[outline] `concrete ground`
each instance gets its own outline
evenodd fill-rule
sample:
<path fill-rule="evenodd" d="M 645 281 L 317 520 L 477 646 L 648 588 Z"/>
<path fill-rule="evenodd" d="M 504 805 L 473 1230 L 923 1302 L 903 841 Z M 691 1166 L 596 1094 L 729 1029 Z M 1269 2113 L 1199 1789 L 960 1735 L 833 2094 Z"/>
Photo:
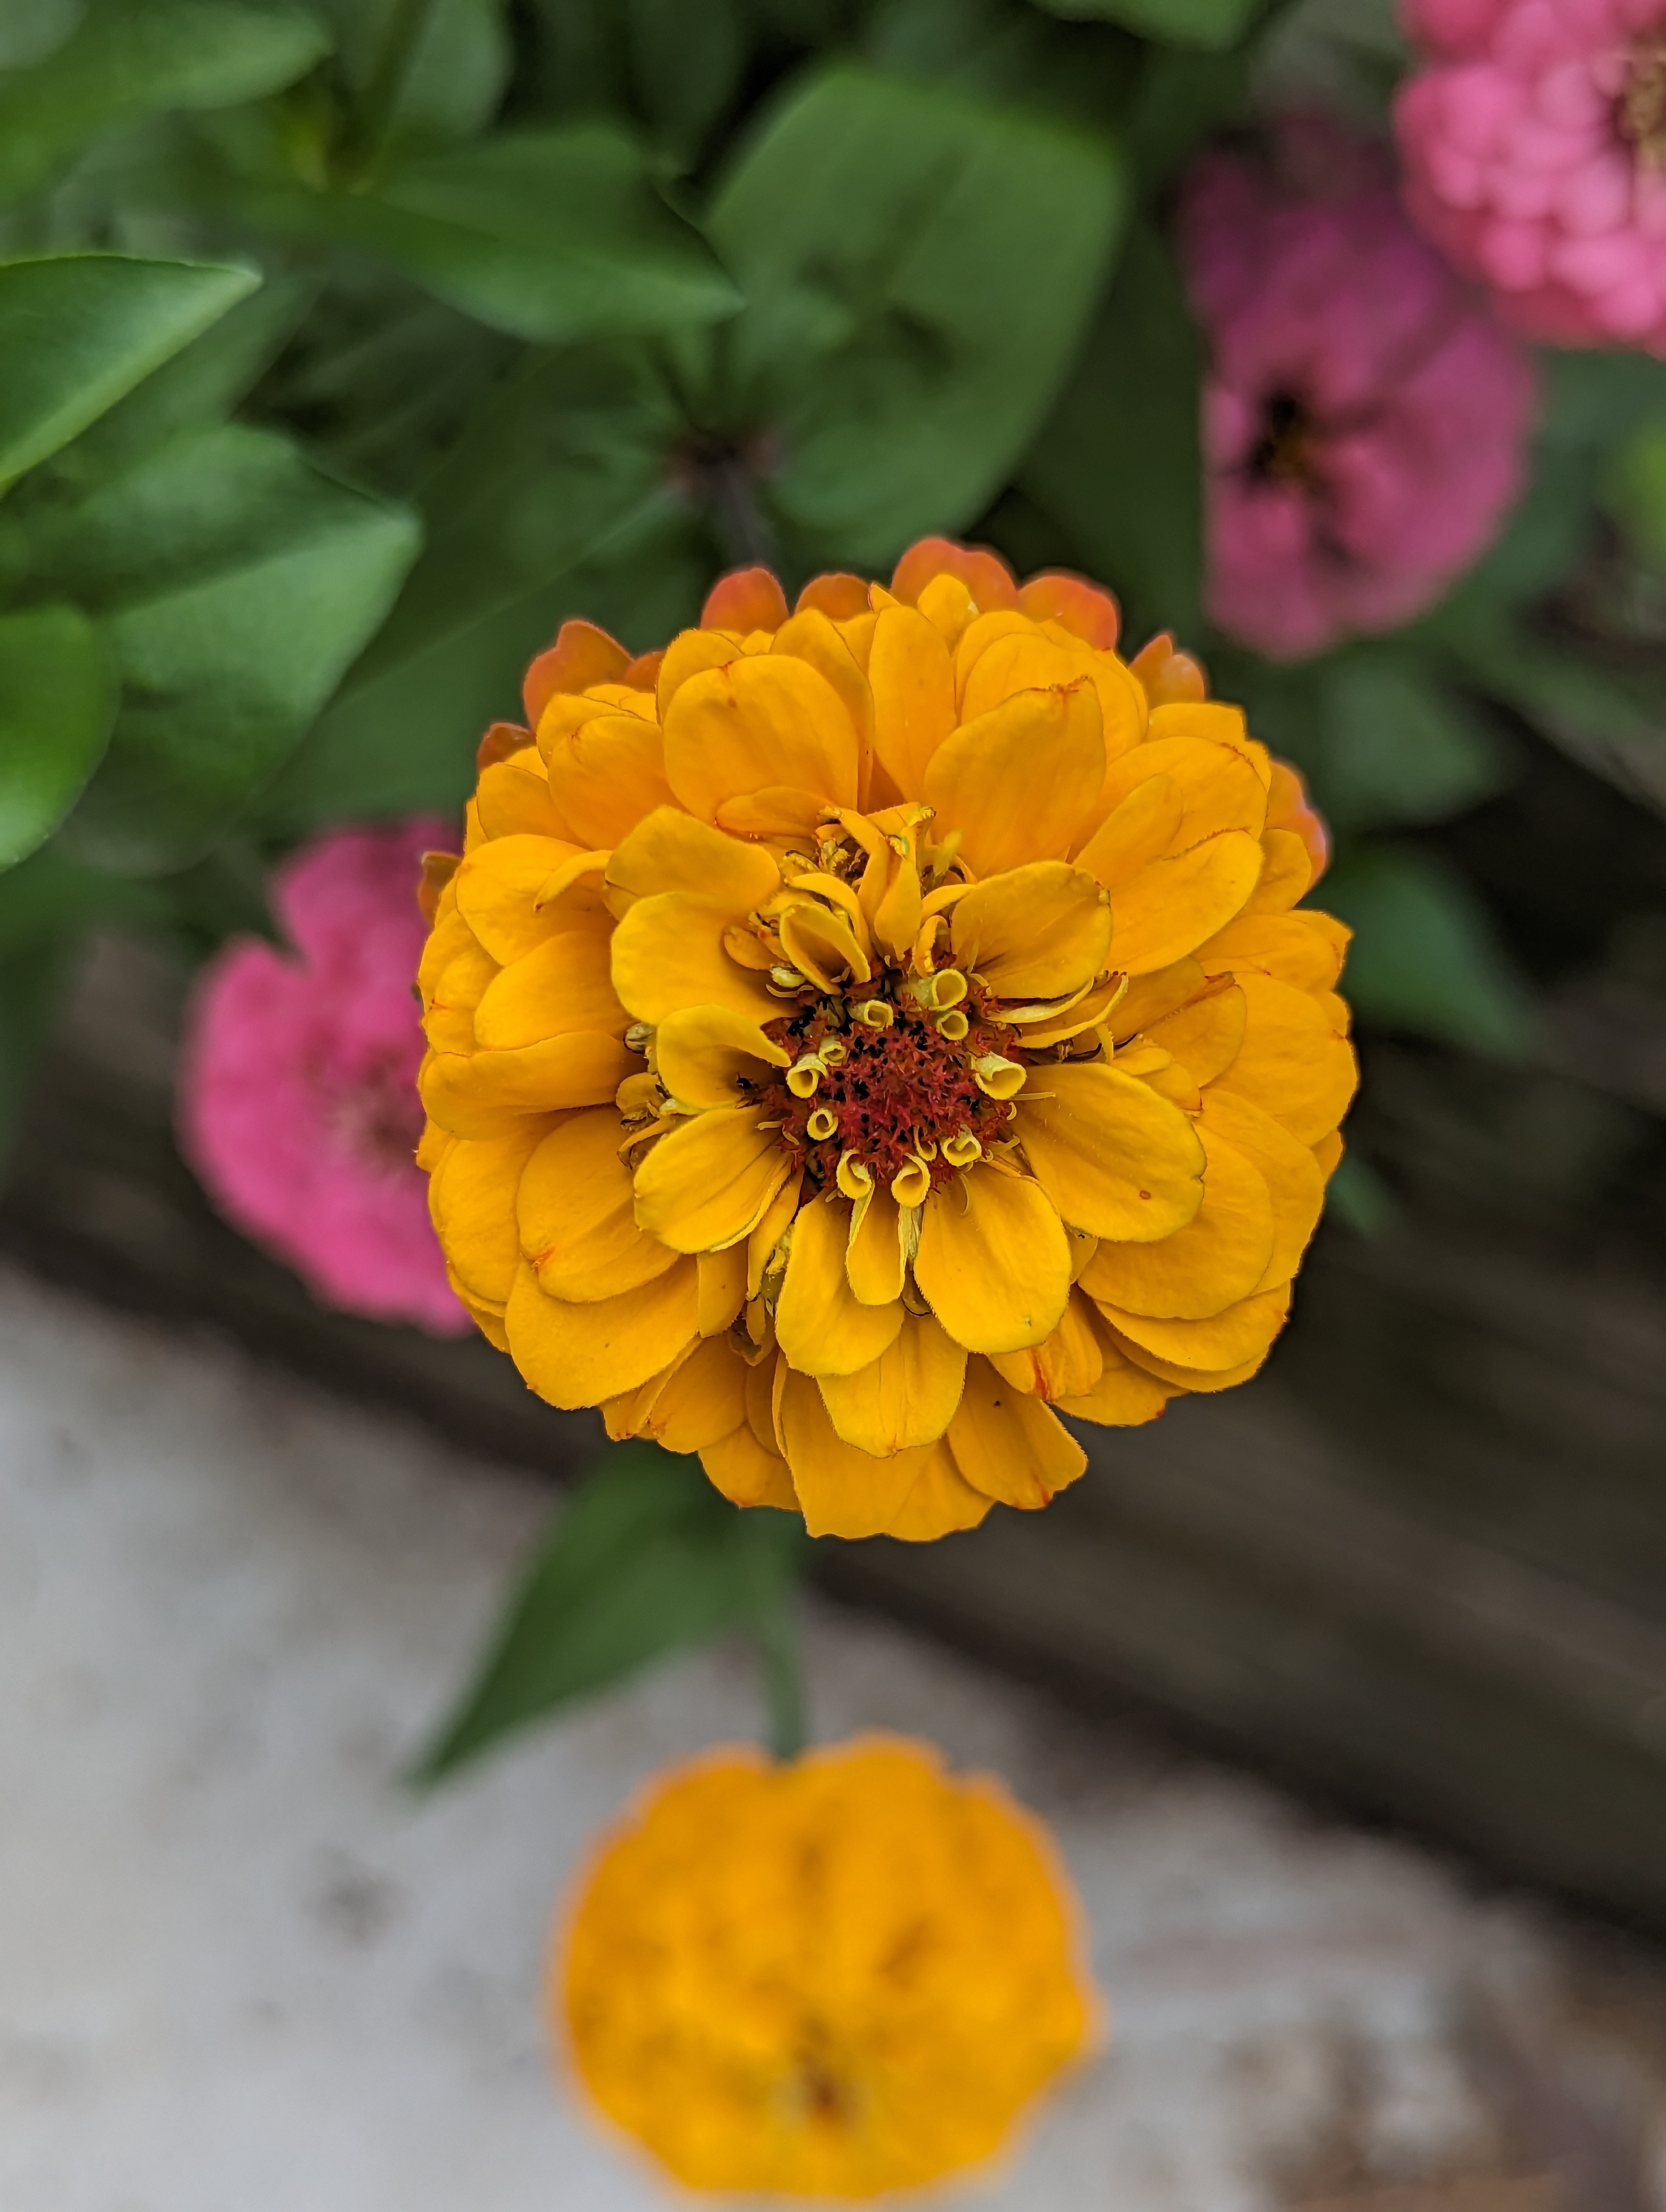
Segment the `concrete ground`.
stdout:
<path fill-rule="evenodd" d="M 322 1395 L 222 1345 L 87 1306 L 15 1273 L 0 1275 L 0 2209 L 19 2212 L 637 2212 L 675 2201 L 630 2150 L 598 2131 L 545 2057 L 538 1995 L 550 1911 L 589 1838 L 659 1764 L 756 1728 L 756 1684 L 745 1651 L 723 1649 L 680 1663 L 535 1735 L 427 1802 L 412 1800 L 394 1778 L 447 1698 L 550 1501 L 538 1485 Z M 818 1735 L 879 1725 L 932 1735 L 960 1763 L 993 1766 L 1055 1826 L 1085 1901 L 1116 2030 L 1110 2049 L 1047 2107 L 1007 2170 L 965 2193 L 974 2203 L 1041 2212 L 1666 2212 L 1666 1972 L 1651 1954 L 1479 1886 L 1413 1847 L 1327 1822 L 1257 1783 L 1173 1751 L 1146 1729 L 1083 1724 L 1027 1691 L 886 1626 L 813 1605 L 808 1627 Z"/>

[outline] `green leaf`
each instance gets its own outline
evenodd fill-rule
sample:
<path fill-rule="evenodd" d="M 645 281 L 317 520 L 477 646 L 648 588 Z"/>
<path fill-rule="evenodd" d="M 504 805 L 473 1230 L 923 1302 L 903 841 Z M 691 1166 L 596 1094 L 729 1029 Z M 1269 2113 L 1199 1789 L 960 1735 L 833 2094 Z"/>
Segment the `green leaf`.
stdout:
<path fill-rule="evenodd" d="M 42 848 L 19 866 L 0 876 L 0 959 L 8 960 L 57 939 L 69 942 L 100 923 L 166 923 L 170 915 L 169 899 L 157 885 L 141 880 L 114 876 L 72 860 L 57 843 Z"/>
<path fill-rule="evenodd" d="M 1324 879 L 1323 902 L 1356 932 L 1349 953 L 1346 989 L 1361 1016 L 1370 1022 L 1413 1030 L 1501 1059 L 1518 1058 L 1529 1048 L 1535 1022 L 1528 990 L 1500 946 L 1487 915 L 1462 878 L 1436 855 L 1406 847 L 1377 847 L 1347 854 Z"/>
<path fill-rule="evenodd" d="M 720 1497 L 695 1463 L 638 1443 L 616 1448 L 557 1515 L 551 1531 L 507 1610 L 472 1683 L 418 1764 L 416 1779 L 432 1784 L 511 1731 L 627 1678 L 673 1652 L 774 1612 L 797 1571 L 806 1543 L 797 1519 L 767 1509 L 743 1511 Z"/>
<path fill-rule="evenodd" d="M 632 75 L 640 100 L 660 136 L 678 155 L 692 160 L 737 95 L 747 58 L 749 27 L 741 0 L 704 0 L 692 10 L 684 0 L 625 0 Z"/>
<path fill-rule="evenodd" d="M 1262 9 L 1263 0 L 1037 0 L 1048 12 L 1067 18 L 1109 20 L 1151 40 L 1219 50 L 1234 46 L 1247 33 Z"/>
<path fill-rule="evenodd" d="M 226 418 L 302 320 L 317 294 L 313 281 L 294 276 L 271 282 L 237 304 L 53 458 L 52 474 L 78 491 L 131 464 L 181 432 L 201 429 Z"/>
<path fill-rule="evenodd" d="M 1493 730 L 1438 673 L 1410 653 L 1387 647 L 1360 648 L 1335 659 L 1320 679 L 1321 756 L 1316 775 L 1322 805 L 1340 830 L 1433 822 L 1462 811 L 1501 790 L 1509 780 L 1509 763 Z"/>
<path fill-rule="evenodd" d="M 1067 528 L 1086 567 L 1122 597 L 1131 639 L 1165 628 L 1184 639 L 1198 635 L 1202 530 L 1199 437 L 1201 348 L 1174 257 L 1154 232 L 1142 226 L 1133 231 L 1110 292 L 1083 349 L 1071 382 L 1022 471 L 1023 489 Z"/>
<path fill-rule="evenodd" d="M 138 872 L 185 866 L 243 809 L 291 751 L 386 612 L 416 549 L 414 519 L 324 477 L 282 436 L 231 425 L 173 441 L 92 495 L 40 545 L 40 568 L 102 618 L 125 689 L 109 755 L 69 830 L 77 854 Z"/>
<path fill-rule="evenodd" d="M 0 490 L 69 442 L 255 289 L 260 280 L 252 270 L 90 253 L 0 264 Z"/>
<path fill-rule="evenodd" d="M 1073 356 L 1123 216 L 1122 167 L 1112 146 L 1083 131 L 841 66 L 816 73 L 776 108 L 723 185 L 709 216 L 708 233 L 748 296 L 746 313 L 716 336 L 721 375 L 711 401 L 739 431 L 773 437 L 781 454 L 768 488 L 777 518 L 809 557 L 866 566 L 885 562 L 921 531 L 959 528 L 989 504 L 1051 403 Z"/>
<path fill-rule="evenodd" d="M 14 7 L 0 17 L 0 70 L 31 68 L 64 44 L 75 30 L 83 13 L 84 0 L 28 0 L 27 7 Z"/>
<path fill-rule="evenodd" d="M 1609 462 L 1606 487 L 1607 504 L 1638 556 L 1657 569 L 1666 570 L 1666 418 L 1649 423 L 1626 441 Z"/>
<path fill-rule="evenodd" d="M 1666 811 L 1666 718 L 1661 712 L 1658 681 L 1651 669 L 1643 677 L 1641 698 L 1632 696 L 1615 670 L 1505 628 L 1480 623 L 1441 633 L 1476 681 L 1508 702 L 1532 726 L 1569 755 L 1644 803 Z"/>
<path fill-rule="evenodd" d="M 82 20 L 70 36 L 33 67 L 0 75 L 0 201 L 15 198 L 46 181 L 96 137 L 161 110 L 216 108 L 257 99 L 292 82 L 329 50 L 330 40 L 315 14 L 277 0 L 88 0 Z"/>
<path fill-rule="evenodd" d="M 65 818 L 93 774 L 109 741 L 115 708 L 115 690 L 101 641 L 91 622 L 72 606 L 51 605 L 0 617 L 0 870 L 10 868 L 46 842 Z"/>
<path fill-rule="evenodd" d="M 257 196 L 252 209 L 277 223 L 320 234 L 391 262 L 443 301 L 497 330 L 544 343 L 648 334 L 714 320 L 735 313 L 740 298 L 696 232 L 658 198 L 640 148 L 617 127 L 595 121 L 550 131 L 505 132 L 481 143 L 405 165 L 372 191 Z"/>
<path fill-rule="evenodd" d="M 351 682 L 316 724 L 260 805 L 259 818 L 269 829 L 289 836 L 348 815 L 378 816 L 429 810 L 460 811 L 475 781 L 475 746 L 489 721 L 521 718 L 520 679 L 528 660 L 552 641 L 562 620 L 581 615 L 642 648 L 694 623 L 711 573 L 706 553 L 683 520 L 673 517 L 623 540 L 611 565 L 574 567 L 365 682 Z"/>
<path fill-rule="evenodd" d="M 513 58 L 503 0 L 312 0 L 334 33 L 337 67 L 379 147 L 432 145 L 469 137 L 489 125 L 501 100 Z"/>

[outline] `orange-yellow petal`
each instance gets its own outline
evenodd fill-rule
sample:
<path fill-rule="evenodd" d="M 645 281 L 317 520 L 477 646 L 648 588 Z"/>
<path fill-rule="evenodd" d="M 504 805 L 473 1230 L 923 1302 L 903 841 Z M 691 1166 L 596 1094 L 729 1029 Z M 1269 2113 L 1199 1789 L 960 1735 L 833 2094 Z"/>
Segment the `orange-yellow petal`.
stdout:
<path fill-rule="evenodd" d="M 474 1140 L 454 1140 L 429 1178 L 429 1210 L 449 1263 L 462 1288 L 474 1299 L 502 1307 L 508 1300 L 521 1255 L 516 1224 L 516 1193 L 527 1162 L 552 1125 L 545 1116 L 527 1116 L 503 1136 Z"/>
<path fill-rule="evenodd" d="M 958 722 L 950 652 L 938 629 L 911 605 L 883 610 L 875 623 L 867 672 L 874 708 L 874 739 L 877 758 L 902 794 L 917 797 L 922 791 L 928 763 Z"/>
<path fill-rule="evenodd" d="M 664 741 L 658 725 L 629 714 L 596 717 L 553 742 L 549 757 L 548 781 L 555 808 L 585 848 L 613 848 L 649 812 L 672 799 L 665 769 Z"/>
<path fill-rule="evenodd" d="M 933 1446 L 924 1446 L 881 1458 L 845 1443 L 836 1431 L 815 1378 L 788 1367 L 781 1387 L 781 1419 L 793 1480 L 810 1534 L 859 1538 L 883 1533 L 896 1516 Z"/>
<path fill-rule="evenodd" d="M 1052 1403 L 1091 1392 L 1099 1378 L 1104 1361 L 1102 1344 L 1093 1320 L 1093 1310 L 1088 1298 L 1073 1294 L 1057 1328 L 1042 1345 L 1015 1352 L 991 1355 L 991 1364 L 1003 1379 L 1022 1391 Z"/>
<path fill-rule="evenodd" d="M 715 1487 L 735 1504 L 745 1507 L 766 1506 L 796 1511 L 800 1505 L 785 1459 L 759 1443 L 750 1425 L 743 1423 L 714 1444 L 702 1448 L 699 1455 L 704 1472 Z"/>
<path fill-rule="evenodd" d="M 1177 854 L 1152 861 L 1124 882 L 1114 897 L 1110 963 L 1134 977 L 1162 968 L 1195 951 L 1245 906 L 1257 882 L 1264 857 L 1259 842 L 1244 831 L 1220 831 Z"/>
<path fill-rule="evenodd" d="M 987 1359 L 973 1358 L 968 1364 L 961 1405 L 949 1428 L 948 1440 L 960 1473 L 971 1486 L 994 1500 L 1021 1510 L 1037 1510 L 1084 1471 L 1086 1455 L 1045 1404 L 1007 1382 Z"/>
<path fill-rule="evenodd" d="M 787 655 L 766 654 L 738 660 L 690 678 L 678 691 L 666 716 L 665 763 L 671 788 L 689 811 L 711 823 L 726 801 L 771 787 L 787 787 L 813 794 L 825 804 L 852 808 L 858 803 L 860 745 L 849 714 L 830 683 L 806 662 Z"/>
<path fill-rule="evenodd" d="M 903 1314 L 900 1330 L 887 1348 L 866 1366 L 847 1375 L 823 1375 L 819 1379 L 823 1398 L 836 1431 L 845 1442 L 880 1457 L 933 1441 L 944 1433 L 959 1402 L 967 1355 L 933 1317 Z"/>
<path fill-rule="evenodd" d="M 1247 1297 L 1212 1318 L 1195 1320 L 1138 1316 L 1104 1300 L 1096 1300 L 1103 1314 L 1120 1334 L 1160 1359 L 1206 1371 L 1237 1366 L 1262 1354 L 1281 1328 L 1288 1310 L 1291 1289 L 1287 1284 Z"/>
<path fill-rule="evenodd" d="M 670 1097 L 688 1106 L 713 1107 L 738 1103 L 738 1083 L 744 1079 L 757 1085 L 769 1079 L 771 1070 L 788 1065 L 789 1054 L 763 1034 L 755 1021 L 726 1006 L 704 1005 L 684 1007 L 667 1016 L 656 1030 L 654 1051 L 660 1079 Z"/>
<path fill-rule="evenodd" d="M 775 1314 L 775 1330 L 781 1352 L 795 1368 L 812 1376 L 846 1375 L 869 1365 L 895 1340 L 902 1323 L 903 1306 L 866 1304 L 857 1299 L 848 1280 L 846 1262 L 850 1212 L 842 1199 L 824 1196 L 804 1206 L 794 1218 L 786 1273 Z"/>
<path fill-rule="evenodd" d="M 759 971 L 739 964 L 724 948 L 724 932 L 733 924 L 733 909 L 725 902 L 678 890 L 640 898 L 617 925 L 611 940 L 612 988 L 632 1017 L 657 1025 L 684 1007 L 713 1005 L 726 1007 L 757 1024 L 775 1018 L 781 1012 L 780 1003 L 770 997 Z"/>
<path fill-rule="evenodd" d="M 873 1189 L 863 1211 L 854 1212 L 846 1260 L 847 1274 L 854 1295 L 864 1304 L 884 1306 L 902 1297 L 905 1265 L 900 1206 L 887 1188 L 880 1186 Z"/>
<path fill-rule="evenodd" d="M 693 1253 L 720 1249 L 748 1237 L 792 1170 L 792 1158 L 779 1146 L 776 1131 L 758 1127 L 759 1108 L 753 1103 L 704 1110 L 659 1139 L 635 1171 L 635 1214 L 640 1226 L 677 1250 Z"/>
<path fill-rule="evenodd" d="M 696 1269 L 686 1259 L 641 1287 L 617 1297 L 578 1304 L 556 1300 L 543 1293 L 530 1264 L 522 1263 L 508 1303 L 504 1322 L 514 1362 L 529 1385 L 550 1403 L 569 1410 L 598 1404 L 624 1389 L 634 1389 L 672 1361 L 696 1334 Z"/>
<path fill-rule="evenodd" d="M 1019 1099 L 1016 1128 L 1036 1178 L 1061 1217 L 1094 1237 L 1149 1242 L 1171 1234 L 1193 1218 L 1202 1201 L 1203 1147 L 1185 1113 L 1134 1077 L 1113 1066 L 1040 1066 Z"/>
<path fill-rule="evenodd" d="M 974 885 L 951 910 L 951 941 L 957 966 L 976 971 L 998 997 L 1007 1000 L 1055 998 L 1074 990 L 1104 968 L 1111 932 L 1111 915 L 1103 893 L 1091 875 L 1061 860 L 1043 860 L 1013 867 Z"/>
<path fill-rule="evenodd" d="M 572 832 L 568 818 L 554 796 L 536 752 L 523 751 L 514 757 L 486 766 L 479 775 L 475 798 L 480 824 L 488 839 L 495 840 L 522 833 L 558 839 L 570 838 Z"/>
<path fill-rule="evenodd" d="M 592 1032 L 557 1036 L 522 1050 L 429 1054 L 418 1077 L 418 1088 L 426 1110 L 433 1121 L 462 1137 L 480 1138 L 505 1134 L 520 1116 L 611 1103 L 621 1081 L 643 1064 L 617 1036 Z"/>
<path fill-rule="evenodd" d="M 1068 1297 L 1071 1279 L 1068 1242 L 1056 1208 L 1037 1182 L 979 1165 L 927 1198 L 923 1208 L 915 1272 L 920 1290 L 950 1335 L 973 1352 L 1006 1352 L 1042 1342 L 1057 1326 Z"/>
<path fill-rule="evenodd" d="M 1358 1079 L 1353 1049 L 1312 996 L 1268 976 L 1248 971 L 1238 977 L 1249 1009 L 1244 1043 L 1216 1087 L 1258 1104 L 1301 1141 L 1310 1146 L 1337 1126 L 1351 1101 Z"/>
<path fill-rule="evenodd" d="M 1110 1306 L 1147 1316 L 1201 1321 L 1219 1314 L 1258 1289 L 1274 1248 L 1274 1206 L 1267 1183 L 1253 1164 L 1215 1131 L 1199 1124 L 1207 1158 L 1201 1207 L 1190 1223 L 1159 1242 L 1140 1243 L 1103 1242 L 1080 1279 L 1084 1291 Z"/>
<path fill-rule="evenodd" d="M 1200 1087 L 1211 1083 L 1230 1066 L 1241 1047 L 1247 1026 L 1247 1005 L 1242 990 L 1230 984 L 1207 992 L 1189 1004 L 1147 1026 L 1144 1034 L 1181 1063 L 1193 1083 Z"/>
<path fill-rule="evenodd" d="M 646 817 L 614 849 L 605 875 L 615 913 L 622 915 L 634 902 L 658 894 L 685 890 L 722 908 L 730 920 L 741 920 L 780 889 L 780 872 L 771 856 L 673 807 L 665 805 Z"/>
<path fill-rule="evenodd" d="M 1021 692 L 986 714 L 962 725 L 938 747 L 927 769 L 923 795 L 937 811 L 933 835 L 959 830 L 965 859 L 982 877 L 1037 859 L 1062 858 L 1070 851 L 1103 781 L 1104 753 L 1100 702 L 1090 678 L 1056 689 Z"/>
<path fill-rule="evenodd" d="M 903 1503 L 883 1532 L 895 1540 L 908 1542 L 932 1542 L 947 1534 L 978 1526 L 992 1510 L 995 1500 L 970 1486 L 960 1473 L 946 1441 L 930 1449 Z"/>
<path fill-rule="evenodd" d="M 537 902 L 539 892 L 553 874 L 583 849 L 571 843 L 540 836 L 516 835 L 498 837 L 483 845 L 460 864 L 453 878 L 458 911 L 479 944 L 498 964 L 508 967 L 553 936 L 581 924 L 582 917 L 571 908 L 541 908 Z"/>
<path fill-rule="evenodd" d="M 486 988 L 475 1011 L 474 1027 L 477 1042 L 487 1050 L 512 1051 L 559 1036 L 579 1032 L 623 1034 L 629 1020 L 613 990 L 607 937 L 600 928 L 564 930 L 504 969 Z"/>
<path fill-rule="evenodd" d="M 1268 1187 L 1274 1210 L 1274 1243 L 1262 1278 L 1255 1287 L 1266 1289 L 1292 1279 L 1316 1227 L 1322 1207 L 1325 1176 L 1315 1152 L 1252 1102 L 1212 1085 L 1204 1092 L 1200 1129 L 1220 1135 L 1255 1166 Z"/>
<path fill-rule="evenodd" d="M 520 1252 L 532 1267 L 542 1291 L 572 1303 L 621 1296 L 666 1272 L 677 1257 L 670 1249 L 643 1232 L 635 1219 L 632 1177 L 617 1154 L 621 1133 L 617 1112 L 610 1107 L 574 1115 L 543 1139 L 520 1173 L 514 1204 Z"/>

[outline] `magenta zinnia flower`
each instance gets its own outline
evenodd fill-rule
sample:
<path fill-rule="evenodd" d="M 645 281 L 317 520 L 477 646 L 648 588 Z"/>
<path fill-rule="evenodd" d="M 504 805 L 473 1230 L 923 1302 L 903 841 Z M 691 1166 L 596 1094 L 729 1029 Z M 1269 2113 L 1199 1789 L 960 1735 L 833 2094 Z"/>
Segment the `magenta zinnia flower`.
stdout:
<path fill-rule="evenodd" d="M 1403 0 L 1405 29 L 1432 58 L 1401 90 L 1395 115 L 1414 216 L 1457 266 L 1492 286 L 1500 314 L 1529 336 L 1566 345 L 1628 345 L 1666 354 L 1666 0 Z"/>
<path fill-rule="evenodd" d="M 1219 151 L 1204 156 L 1189 179 L 1181 210 L 1181 237 L 1193 302 L 1212 347 L 1203 413 L 1209 612 L 1219 626 L 1275 658 L 1312 654 L 1347 635 L 1393 629 L 1432 603 L 1489 543 L 1522 485 L 1534 389 L 1527 360 L 1407 221 L 1384 158 L 1316 118 L 1287 121 L 1268 163 Z"/>
<path fill-rule="evenodd" d="M 293 952 L 252 939 L 232 942 L 205 969 L 190 1010 L 177 1098 L 181 1147 L 218 1206 L 241 1231 L 292 1266 L 321 1302 L 381 1320 L 411 1322 L 435 1334 L 463 1334 L 471 1324 L 450 1287 L 413 1155 L 424 1123 L 415 1081 L 424 1046 L 412 986 L 428 928 L 416 902 L 423 852 L 455 841 L 446 822 L 424 817 L 395 826 L 332 831 L 292 856 L 272 881 L 272 907 Z"/>

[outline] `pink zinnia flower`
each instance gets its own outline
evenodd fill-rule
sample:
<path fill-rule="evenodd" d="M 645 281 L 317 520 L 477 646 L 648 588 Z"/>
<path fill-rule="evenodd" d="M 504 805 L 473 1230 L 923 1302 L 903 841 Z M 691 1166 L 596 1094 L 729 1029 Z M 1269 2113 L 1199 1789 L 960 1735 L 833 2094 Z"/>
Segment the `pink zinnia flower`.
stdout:
<path fill-rule="evenodd" d="M 1629 345 L 1666 355 L 1666 0 L 1402 0 L 1405 29 L 1436 58 L 1401 89 L 1395 112 L 1410 204 L 1419 222 L 1458 266 L 1492 286 L 1500 313 L 1527 335 L 1563 345 Z"/>
<path fill-rule="evenodd" d="M 1528 361 L 1407 221 L 1384 157 L 1316 118 L 1286 122 L 1270 165 L 1219 151 L 1204 156 L 1189 179 L 1181 211 L 1181 238 L 1193 303 L 1212 344 L 1203 412 L 1209 613 L 1219 626 L 1276 658 L 1312 654 L 1347 635 L 1391 629 L 1430 605 L 1489 543 L 1522 485 L 1534 390 Z"/>
<path fill-rule="evenodd" d="M 424 1048 L 412 986 L 428 929 L 416 902 L 422 853 L 455 842 L 443 821 L 421 818 L 394 826 L 331 831 L 294 855 L 274 876 L 272 907 L 294 952 L 248 939 L 230 943 L 204 969 L 190 1010 L 177 1098 L 181 1146 L 217 1206 L 239 1229 L 292 1266 L 321 1302 L 381 1320 L 411 1322 L 437 1335 L 463 1334 L 471 1324 L 452 1290 L 427 1209 L 425 1182 L 412 1157 L 424 1123 L 415 1079 Z"/>

